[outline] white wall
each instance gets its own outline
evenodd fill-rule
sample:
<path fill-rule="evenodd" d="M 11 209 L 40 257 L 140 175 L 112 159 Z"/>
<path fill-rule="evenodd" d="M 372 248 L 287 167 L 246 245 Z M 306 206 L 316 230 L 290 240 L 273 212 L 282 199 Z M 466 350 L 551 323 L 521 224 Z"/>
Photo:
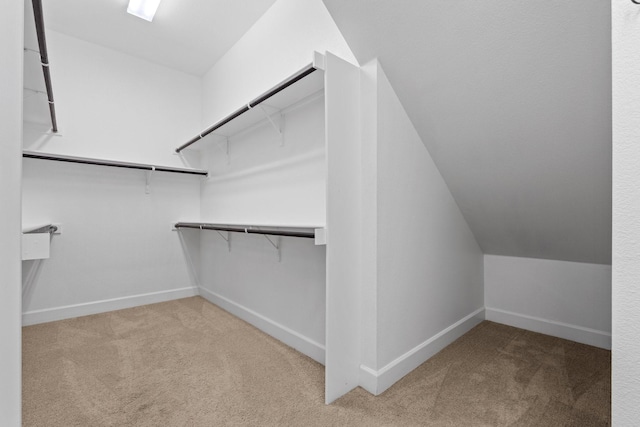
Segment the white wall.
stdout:
<path fill-rule="evenodd" d="M 195 283 L 192 279 L 193 269 L 187 256 L 199 245 L 198 235 L 186 234 L 185 243 L 191 251 L 185 251 L 179 233 L 172 231 L 172 222 L 193 219 L 199 210 L 199 177 L 157 172 L 152 176 L 149 195 L 145 193 L 146 171 L 123 169 L 26 159 L 24 163 L 23 186 L 23 222 L 24 226 L 53 223 L 62 223 L 62 233 L 51 238 L 51 258 L 39 261 L 24 261 L 23 266 L 23 308 L 25 325 L 193 295 Z"/>
<path fill-rule="evenodd" d="M 277 135 L 267 122 L 255 129 L 230 139 L 230 156 L 226 156 L 226 144 L 215 144 L 203 152 L 210 171 L 210 178 L 203 183 L 201 194 L 201 218 L 204 222 L 254 225 L 325 226 L 325 206 L 326 166 L 324 146 L 324 102 L 322 97 L 285 115 L 284 138 L 285 144 L 281 147 Z M 313 239 L 270 237 L 281 247 L 280 262 L 277 250 L 262 236 L 230 233 L 231 247 L 229 251 L 227 242 L 215 231 L 203 231 L 201 235 L 201 282 L 203 296 L 324 364 L 325 326 L 325 247 L 314 245 Z"/>
<path fill-rule="evenodd" d="M 56 109 L 61 136 L 51 136 L 42 132 L 43 126 L 25 125 L 24 149 L 79 156 L 101 158 L 159 165 L 183 166 L 180 156 L 174 155 L 174 149 L 201 130 L 201 82 L 199 78 L 176 71 L 91 43 L 48 30 L 47 36 Z M 28 118 L 32 114 L 28 109 L 25 114 Z M 28 106 L 36 108 L 30 101 Z M 190 166 L 199 167 L 196 162 Z"/>
<path fill-rule="evenodd" d="M 377 226 L 376 265 L 369 264 L 365 269 L 377 268 L 376 310 L 377 324 L 376 366 L 365 366 L 364 372 L 377 377 L 377 388 L 372 390 L 371 384 L 364 384 L 371 392 L 380 393 L 408 372 L 479 322 L 482 318 L 483 298 L 483 264 L 482 253 L 440 174 L 381 68 L 366 66 L 364 73 L 376 72 L 377 76 L 369 76 L 377 81 L 377 121 L 362 121 L 377 126 L 377 158 L 373 176 L 365 176 L 364 182 L 375 180 Z M 365 375 L 365 382 L 371 380 Z"/>
<path fill-rule="evenodd" d="M 208 149 L 201 151 L 204 163 L 211 174 L 202 187 L 202 219 L 207 222 L 275 225 L 279 224 L 322 227 L 325 223 L 326 174 L 324 118 L 324 99 L 321 93 L 312 97 L 310 101 L 283 116 L 283 143 L 266 119 L 256 128 L 229 138 L 229 155 L 226 151 L 226 142 L 221 138 L 209 145 Z M 281 119 L 275 114 L 273 119 L 279 123 Z M 322 78 L 322 73 L 318 72 L 318 77 Z"/>
<path fill-rule="evenodd" d="M 287 115 L 284 130 L 285 145 L 281 148 L 269 125 L 230 140 L 231 163 L 227 166 L 224 146 L 217 142 L 203 149 L 203 156 L 212 168 L 212 177 L 202 185 L 201 217 L 208 222 L 222 222 L 262 224 L 325 225 L 325 207 L 324 102 L 318 100 Z M 282 239 L 282 261 L 278 262 L 274 250 L 264 237 L 233 235 L 230 254 L 225 241 L 213 231 L 202 234 L 202 262 L 201 283 L 203 295 L 317 360 L 324 361 L 325 327 L 325 248 L 313 246 L 313 242 L 303 239 Z M 315 51 L 331 51 L 352 62 L 354 58 L 325 8 L 321 0 L 279 0 L 216 64 L 204 77 L 203 115 L 205 124 L 213 123 L 239 108 L 310 63 Z"/>
<path fill-rule="evenodd" d="M 485 302 L 487 319 L 517 327 L 605 348 L 611 348 L 611 266 L 605 265 L 525 258 L 485 255 Z"/>
<path fill-rule="evenodd" d="M 52 236 L 51 259 L 23 262 L 23 308 L 25 325 L 187 296 L 196 293 L 194 275 L 199 258 L 187 259 L 193 251 L 184 251 L 182 245 L 199 248 L 199 234 L 186 232 L 181 235 L 171 230 L 174 221 L 198 219 L 200 208 L 200 177 L 158 172 L 151 174 L 150 194 L 145 193 L 146 171 L 25 159 L 24 163 L 23 226 L 53 223 L 62 223 L 62 234 Z M 25 149 L 79 156 L 175 166 L 183 166 L 181 158 L 173 154 L 173 149 L 201 128 L 201 82 L 198 78 L 52 31 L 47 31 L 60 136 L 51 136 L 40 127 L 25 122 Z M 32 110 L 27 109 L 25 116 L 31 117 Z M 28 109 L 37 107 L 29 102 Z"/>
<path fill-rule="evenodd" d="M 0 223 L 3 227 L 3 234 L 0 242 L 0 412 L 3 425 L 10 427 L 21 426 L 21 355 L 20 282 L 21 266 L 20 262 L 21 232 L 20 220 L 21 212 L 20 198 L 21 176 L 21 130 L 22 112 L 23 10 L 23 1 L 13 1 L 4 4 L 0 20 L 0 56 L 2 63 L 0 71 L 0 124 L 0 198 L 2 205 L 0 209 Z"/>
<path fill-rule="evenodd" d="M 350 62 L 357 63 L 354 57 L 321 0 L 278 0 L 234 46 L 204 76 L 203 120 L 207 124 L 213 123 L 239 108 L 312 62 L 313 51 L 325 52 L 329 51 Z"/>
<path fill-rule="evenodd" d="M 612 5 L 613 85 L 613 229 L 612 292 L 613 296 L 612 395 L 612 424 L 618 426 L 635 426 L 640 418 L 640 345 L 640 253 L 640 217 L 638 213 L 640 206 L 640 170 L 638 166 L 640 162 L 640 126 L 640 81 L 636 77 L 640 68 L 640 11 L 639 6 L 625 0 L 613 0 Z"/>

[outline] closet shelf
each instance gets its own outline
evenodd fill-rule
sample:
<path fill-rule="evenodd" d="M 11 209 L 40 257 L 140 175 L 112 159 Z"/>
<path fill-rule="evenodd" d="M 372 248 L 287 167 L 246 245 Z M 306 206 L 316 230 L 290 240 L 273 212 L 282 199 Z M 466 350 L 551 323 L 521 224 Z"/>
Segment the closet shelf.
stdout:
<path fill-rule="evenodd" d="M 47 101 L 48 103 L 51 121 L 51 129 L 53 133 L 57 133 L 58 131 L 57 121 L 50 72 L 50 66 L 48 58 L 48 52 L 46 40 L 42 1 L 40 0 L 32 0 L 32 5 L 34 13 L 35 24 L 39 50 L 34 53 L 39 53 L 46 90 Z M 31 51 L 30 49 L 25 49 L 25 53 Z"/>
<path fill-rule="evenodd" d="M 164 166 L 157 166 L 146 164 L 118 161 L 79 157 L 30 151 L 23 151 L 23 158 L 27 158 L 75 163 L 103 166 L 115 167 L 151 171 L 168 172 L 203 176 L 207 176 L 208 172 L 205 170 Z"/>
<path fill-rule="evenodd" d="M 21 257 L 22 261 L 48 259 L 50 256 L 50 242 L 52 234 L 61 234 L 58 225 L 52 224 L 23 228 L 22 235 L 22 255 Z"/>
<path fill-rule="evenodd" d="M 320 68 L 314 62 L 291 76 L 276 86 L 207 128 L 187 142 L 174 150 L 178 153 L 212 133 L 216 131 L 222 136 L 229 136 L 238 131 L 238 128 L 245 128 L 265 119 L 271 121 L 270 116 L 274 113 L 262 109 L 262 105 L 282 111 L 284 107 L 292 104 L 308 96 L 324 87 L 324 79 L 322 73 L 317 73 L 319 78 L 311 79 L 304 79 Z M 296 90 L 285 91 L 285 89 L 295 86 Z M 269 106 L 264 102 L 269 100 Z"/>
<path fill-rule="evenodd" d="M 247 225 L 229 224 L 221 224 L 190 222 L 178 222 L 173 226 L 177 229 L 184 228 L 206 230 L 234 232 L 252 234 L 272 235 L 283 236 L 309 238 L 316 238 L 317 234 L 323 233 L 325 228 L 321 227 L 278 226 Z"/>
<path fill-rule="evenodd" d="M 58 225 L 50 224 L 48 224 L 43 226 L 29 227 L 23 229 L 22 233 L 25 234 L 48 233 L 51 234 L 58 233 L 59 229 Z"/>

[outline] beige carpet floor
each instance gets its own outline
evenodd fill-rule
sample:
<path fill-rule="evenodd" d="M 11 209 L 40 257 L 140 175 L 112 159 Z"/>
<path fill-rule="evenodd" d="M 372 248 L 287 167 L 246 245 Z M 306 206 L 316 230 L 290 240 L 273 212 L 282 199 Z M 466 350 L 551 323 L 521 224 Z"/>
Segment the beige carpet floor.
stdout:
<path fill-rule="evenodd" d="M 610 424 L 610 352 L 603 350 L 490 322 L 482 323 L 404 378 L 380 396 L 375 397 L 358 388 L 328 407 L 323 402 L 323 366 L 293 350 L 199 297 L 174 301 L 23 328 L 23 426 L 432 426 L 605 426 Z"/>

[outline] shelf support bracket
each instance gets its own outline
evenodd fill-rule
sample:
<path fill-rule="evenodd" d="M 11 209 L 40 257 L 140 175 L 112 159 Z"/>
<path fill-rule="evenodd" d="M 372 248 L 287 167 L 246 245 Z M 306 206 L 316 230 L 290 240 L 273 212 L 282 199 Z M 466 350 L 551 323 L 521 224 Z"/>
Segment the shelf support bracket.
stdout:
<path fill-rule="evenodd" d="M 223 239 L 227 242 L 228 250 L 230 253 L 231 251 L 231 241 L 230 237 L 231 237 L 229 232 L 226 232 L 226 238 L 224 235 L 221 231 L 217 230 L 215 230 L 220 236 Z"/>
<path fill-rule="evenodd" d="M 269 114 L 264 108 L 262 105 L 258 105 L 258 106 L 265 116 L 277 134 L 280 142 L 280 147 L 284 146 L 284 136 L 282 130 L 282 124 L 284 120 L 284 116 L 280 111 L 280 125 L 276 124 L 273 120 Z"/>
<path fill-rule="evenodd" d="M 151 170 L 147 171 L 146 178 L 145 194 L 150 194 L 150 187 L 152 175 L 156 168 L 154 167 L 156 166 L 151 166 L 152 168 Z"/>
<path fill-rule="evenodd" d="M 263 236 L 267 239 L 272 246 L 277 250 L 278 254 L 278 262 L 281 262 L 281 255 L 280 244 L 280 240 L 278 237 L 277 242 L 278 243 L 274 243 L 268 235 L 264 234 Z"/>

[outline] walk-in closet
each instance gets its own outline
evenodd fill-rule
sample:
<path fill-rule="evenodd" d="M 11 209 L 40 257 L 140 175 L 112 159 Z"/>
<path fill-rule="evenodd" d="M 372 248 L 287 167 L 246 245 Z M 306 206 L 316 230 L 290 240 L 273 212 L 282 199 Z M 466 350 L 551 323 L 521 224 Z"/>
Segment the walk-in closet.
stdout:
<path fill-rule="evenodd" d="M 638 6 L 633 1 L 445 2 L 382 2 L 323 0 L 178 1 L 106 0 L 23 0 L 7 6 L 1 25 L 3 139 L 2 158 L 2 222 L 17 229 L 2 245 L 2 351 L 0 396 L 6 425 L 466 425 L 609 425 L 632 416 L 616 385 L 638 396 L 615 371 L 616 301 L 634 301 L 631 289 L 616 287 L 616 259 L 627 261 L 633 247 L 616 254 L 616 236 L 635 236 L 616 221 L 616 178 L 616 164 L 633 158 L 633 153 L 615 159 L 615 141 L 634 138 L 621 123 L 628 101 L 618 104 L 619 46 L 639 37 Z M 629 333 L 620 325 L 620 344 Z M 629 345 L 620 354 L 636 354 Z"/>

